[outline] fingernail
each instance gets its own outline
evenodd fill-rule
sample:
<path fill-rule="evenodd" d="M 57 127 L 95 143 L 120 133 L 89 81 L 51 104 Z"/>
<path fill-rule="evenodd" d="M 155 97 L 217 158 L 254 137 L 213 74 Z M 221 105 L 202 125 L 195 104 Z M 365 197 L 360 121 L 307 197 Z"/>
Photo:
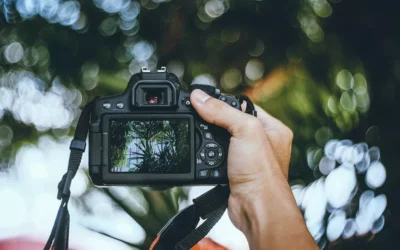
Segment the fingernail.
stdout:
<path fill-rule="evenodd" d="M 195 90 L 192 93 L 193 96 L 195 101 L 200 104 L 203 103 L 205 103 L 210 97 L 210 96 L 201 90 L 197 90 L 199 89 Z"/>

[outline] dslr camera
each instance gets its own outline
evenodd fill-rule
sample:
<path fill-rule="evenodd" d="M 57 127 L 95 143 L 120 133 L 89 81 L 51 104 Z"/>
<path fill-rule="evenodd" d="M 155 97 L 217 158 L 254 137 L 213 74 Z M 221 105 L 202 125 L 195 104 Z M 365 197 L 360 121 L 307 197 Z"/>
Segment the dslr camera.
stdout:
<path fill-rule="evenodd" d="M 89 135 L 89 174 L 94 184 L 99 186 L 116 185 L 167 186 L 214 184 L 227 184 L 227 154 L 231 135 L 224 129 L 206 122 L 200 117 L 191 105 L 190 98 L 190 92 L 195 89 L 201 89 L 211 96 L 227 103 L 236 109 L 241 110 L 239 100 L 232 96 L 223 95 L 213 86 L 206 85 L 192 84 L 188 92 L 182 90 L 177 76 L 169 72 L 163 67 L 155 72 L 142 68 L 141 72 L 132 76 L 125 91 L 118 95 L 97 98 L 94 102 L 90 120 Z"/>

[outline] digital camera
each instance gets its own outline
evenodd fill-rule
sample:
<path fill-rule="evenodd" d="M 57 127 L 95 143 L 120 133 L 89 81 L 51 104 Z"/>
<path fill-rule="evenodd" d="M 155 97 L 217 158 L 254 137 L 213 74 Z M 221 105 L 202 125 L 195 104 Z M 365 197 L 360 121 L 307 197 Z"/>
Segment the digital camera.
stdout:
<path fill-rule="evenodd" d="M 191 105 L 190 98 L 190 91 L 200 89 L 206 92 L 211 96 L 227 103 L 236 109 L 241 110 L 239 100 L 232 96 L 223 95 L 213 86 L 206 85 L 192 84 L 188 93 L 182 90 L 177 76 L 168 72 L 164 66 L 155 73 L 143 68 L 141 72 L 132 76 L 126 89 L 122 94 L 118 95 L 97 98 L 94 102 L 90 120 L 89 137 L 89 174 L 94 184 L 99 186 L 116 185 L 167 186 L 214 184 L 227 184 L 227 154 L 231 135 L 226 130 L 219 127 L 205 122 Z"/>

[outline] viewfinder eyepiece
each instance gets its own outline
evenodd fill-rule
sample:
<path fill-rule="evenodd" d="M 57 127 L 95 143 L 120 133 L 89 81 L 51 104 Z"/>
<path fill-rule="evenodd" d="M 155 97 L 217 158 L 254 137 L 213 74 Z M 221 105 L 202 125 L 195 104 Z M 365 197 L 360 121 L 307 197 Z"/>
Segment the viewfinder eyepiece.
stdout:
<path fill-rule="evenodd" d="M 167 81 L 142 81 L 133 86 L 132 91 L 132 106 L 139 108 L 176 108 L 177 104 L 177 97 L 179 94 L 179 90 L 171 83 Z"/>
<path fill-rule="evenodd" d="M 165 97 L 163 89 L 151 89 L 147 91 L 145 89 L 144 94 L 144 99 L 147 104 L 164 104 L 164 99 L 165 101 L 164 95 Z"/>

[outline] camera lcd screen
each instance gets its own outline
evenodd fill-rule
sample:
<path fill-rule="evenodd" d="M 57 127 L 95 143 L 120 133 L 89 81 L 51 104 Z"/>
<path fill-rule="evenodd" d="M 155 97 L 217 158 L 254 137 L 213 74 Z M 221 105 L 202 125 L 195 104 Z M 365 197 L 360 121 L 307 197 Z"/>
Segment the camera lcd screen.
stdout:
<path fill-rule="evenodd" d="M 119 119 L 111 119 L 109 130 L 109 161 L 110 172 L 133 173 L 177 174 L 188 173 L 191 171 L 190 157 L 190 144 L 189 119 L 161 119 L 151 120 L 137 119 L 133 120 Z"/>

